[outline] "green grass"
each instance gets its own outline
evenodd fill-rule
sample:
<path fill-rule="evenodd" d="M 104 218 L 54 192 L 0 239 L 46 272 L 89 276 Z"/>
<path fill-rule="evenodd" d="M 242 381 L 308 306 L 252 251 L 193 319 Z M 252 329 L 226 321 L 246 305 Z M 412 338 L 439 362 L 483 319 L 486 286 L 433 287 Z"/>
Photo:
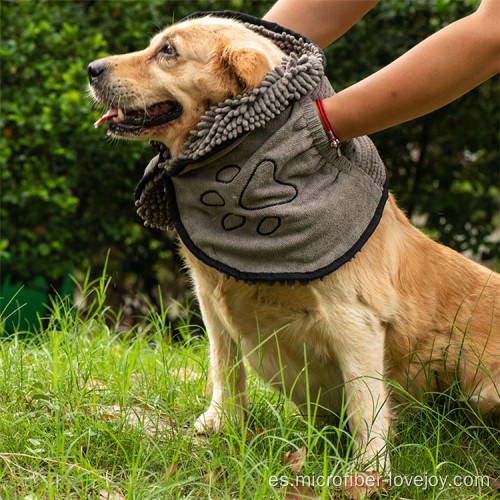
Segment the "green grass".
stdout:
<path fill-rule="evenodd" d="M 116 330 L 117 319 L 104 304 L 108 281 L 103 278 L 94 283 L 86 283 L 82 292 L 88 305 L 84 311 L 64 303 L 53 304 L 51 318 L 40 333 L 33 337 L 12 336 L 0 342 L 0 499 L 108 498 L 112 499 L 215 498 L 285 498 L 285 492 L 280 488 L 287 478 L 293 481 L 298 475 L 283 457 L 305 447 L 306 457 L 299 473 L 313 483 L 315 493 L 322 498 L 343 498 L 343 493 L 333 486 L 356 465 L 349 455 L 352 441 L 345 423 L 324 427 L 315 423 L 314 418 L 302 419 L 287 401 L 250 375 L 249 394 L 251 405 L 245 425 L 236 423 L 228 424 L 224 433 L 198 436 L 193 433 L 191 424 L 208 405 L 209 397 L 207 342 L 204 336 L 192 336 L 189 315 L 181 327 L 181 342 L 171 342 L 172 328 L 167 319 L 169 311 L 151 312 L 142 327 L 124 334 Z M 491 486 L 500 474 L 500 434 L 494 423 L 476 422 L 450 396 L 442 395 L 442 403 L 431 406 L 411 402 L 402 409 L 396 436 L 389 445 L 392 464 L 392 484 L 388 497 L 421 499 L 495 498 L 495 491 L 486 485 L 460 486 L 459 482 L 469 483 L 479 476 L 488 476 Z M 331 474 L 336 479 L 321 488 L 322 478 Z M 424 481 L 440 481 L 435 487 L 417 483 Z"/>

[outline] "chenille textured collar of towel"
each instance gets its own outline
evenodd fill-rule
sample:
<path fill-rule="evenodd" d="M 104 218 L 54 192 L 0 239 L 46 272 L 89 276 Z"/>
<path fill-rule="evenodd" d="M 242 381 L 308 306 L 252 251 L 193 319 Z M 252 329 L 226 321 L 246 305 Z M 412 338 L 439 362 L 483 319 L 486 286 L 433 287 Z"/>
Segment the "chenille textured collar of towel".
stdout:
<path fill-rule="evenodd" d="M 287 55 L 279 66 L 270 72 L 256 89 L 214 106 L 204 115 L 180 154 L 172 159 L 163 151 L 150 162 L 136 191 L 136 205 L 147 226 L 163 229 L 175 228 L 188 250 L 205 263 L 234 278 L 252 282 L 306 283 L 311 280 L 322 278 L 353 258 L 374 231 L 380 219 L 387 196 L 388 185 L 386 170 L 374 146 L 366 136 L 344 143 L 341 156 L 330 146 L 312 102 L 316 98 L 334 94 L 324 74 L 324 56 L 319 48 L 303 37 L 281 27 L 242 14 L 224 12 L 210 15 L 238 18 L 249 28 L 273 40 Z"/>

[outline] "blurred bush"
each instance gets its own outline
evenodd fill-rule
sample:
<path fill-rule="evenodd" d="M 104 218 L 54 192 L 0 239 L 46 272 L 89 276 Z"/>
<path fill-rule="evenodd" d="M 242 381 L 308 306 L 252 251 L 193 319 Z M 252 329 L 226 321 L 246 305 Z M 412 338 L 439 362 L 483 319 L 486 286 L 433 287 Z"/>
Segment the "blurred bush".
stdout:
<path fill-rule="evenodd" d="M 141 293 L 153 304 L 161 299 L 156 285 L 162 284 L 164 299 L 183 298 L 187 288 L 172 234 L 144 229 L 134 209 L 133 190 L 153 152 L 147 144 L 111 141 L 91 125 L 99 116 L 91 107 L 87 91 L 86 67 L 90 61 L 114 53 L 123 53 L 143 48 L 162 27 L 196 10 L 238 10 L 261 17 L 274 2 L 265 1 L 175 1 L 171 0 L 45 1 L 2 1 L 1 5 L 2 29 L 1 52 L 2 104 L 0 120 L 1 135 L 2 229 L 0 245 L 3 278 L 29 285 L 37 277 L 44 277 L 57 292 L 67 274 L 77 274 L 90 266 L 99 274 L 107 252 L 111 248 L 108 269 L 113 277 L 115 308 L 127 301 L 131 316 L 142 308 L 135 298 Z M 494 258 L 495 244 L 487 238 L 493 233 L 498 206 L 498 126 L 499 80 L 494 78 L 439 112 L 375 135 L 374 139 L 391 173 L 393 190 L 411 218 L 422 221 L 430 235 L 460 251 L 471 251 L 485 260 Z M 473 11 L 477 1 L 429 0 L 421 1 L 385 0 L 328 50 L 329 76 L 336 89 L 344 88 L 377 70 L 441 27 Z"/>

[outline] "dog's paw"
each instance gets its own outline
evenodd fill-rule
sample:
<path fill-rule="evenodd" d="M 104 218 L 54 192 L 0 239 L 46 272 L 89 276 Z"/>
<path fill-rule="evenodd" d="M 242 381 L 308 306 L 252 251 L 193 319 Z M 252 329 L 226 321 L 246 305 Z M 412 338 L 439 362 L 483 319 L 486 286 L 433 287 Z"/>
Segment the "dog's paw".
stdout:
<path fill-rule="evenodd" d="M 209 409 L 201 415 L 200 415 L 194 424 L 195 429 L 197 433 L 202 434 L 209 432 L 219 432 L 221 428 L 221 416 L 219 412 L 213 409 Z"/>
<path fill-rule="evenodd" d="M 386 474 L 390 472 L 391 465 L 385 440 L 381 438 L 373 438 L 368 445 L 360 455 L 360 461 L 364 468 L 364 470 L 373 469 Z"/>

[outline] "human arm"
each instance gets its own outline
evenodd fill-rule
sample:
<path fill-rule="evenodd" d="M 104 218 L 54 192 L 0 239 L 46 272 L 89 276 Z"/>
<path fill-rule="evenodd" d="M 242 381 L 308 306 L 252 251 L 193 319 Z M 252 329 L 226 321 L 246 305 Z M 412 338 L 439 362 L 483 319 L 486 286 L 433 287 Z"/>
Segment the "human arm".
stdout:
<path fill-rule="evenodd" d="M 265 20 L 276 22 L 305 36 L 322 48 L 332 43 L 352 27 L 362 17 L 377 4 L 379 0 L 278 0 L 264 17 Z"/>
<path fill-rule="evenodd" d="M 483 0 L 478 9 L 472 14 L 449 25 L 421 42 L 394 62 L 358 83 L 325 100 L 324 105 L 329 118 L 342 141 L 358 136 L 376 132 L 418 117 L 433 111 L 453 101 L 500 71 L 500 0 Z M 270 20 L 280 23 L 282 19 L 270 17 Z M 327 19 L 327 15 L 323 12 L 323 18 Z M 296 29 L 300 32 L 300 27 L 296 25 Z M 288 0 L 282 0 L 282 5 Z"/>

